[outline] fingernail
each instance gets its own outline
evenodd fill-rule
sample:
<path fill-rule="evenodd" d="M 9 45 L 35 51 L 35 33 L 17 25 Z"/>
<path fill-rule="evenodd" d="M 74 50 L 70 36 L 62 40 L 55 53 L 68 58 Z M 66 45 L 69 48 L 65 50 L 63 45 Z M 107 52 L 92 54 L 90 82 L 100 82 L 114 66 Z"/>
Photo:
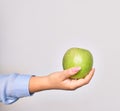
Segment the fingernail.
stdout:
<path fill-rule="evenodd" d="M 76 67 L 71 70 L 76 73 L 77 72 L 81 69 L 80 67 Z"/>

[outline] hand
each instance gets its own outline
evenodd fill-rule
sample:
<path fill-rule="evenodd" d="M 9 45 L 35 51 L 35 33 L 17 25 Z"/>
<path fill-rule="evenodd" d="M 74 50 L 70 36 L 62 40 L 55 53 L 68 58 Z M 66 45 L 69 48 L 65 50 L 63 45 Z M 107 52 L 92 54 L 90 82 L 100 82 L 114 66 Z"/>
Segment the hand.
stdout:
<path fill-rule="evenodd" d="M 71 68 L 63 71 L 57 72 L 55 72 L 49 75 L 40 77 L 41 76 L 35 76 L 30 79 L 29 89 L 30 93 L 32 93 L 44 90 L 56 89 L 65 90 L 74 90 L 85 85 L 89 83 L 93 76 L 95 69 L 92 69 L 87 76 L 83 79 L 76 80 L 74 79 L 70 79 L 70 75 L 71 76 L 77 73 L 80 69 L 79 67 L 74 67 L 76 68 Z"/>
<path fill-rule="evenodd" d="M 51 86 L 50 85 L 51 89 L 55 89 L 70 90 L 74 90 L 85 85 L 89 83 L 92 78 L 95 71 L 95 69 L 92 69 L 87 76 L 83 79 L 76 80 L 74 79 L 70 79 L 70 75 L 71 76 L 77 73 L 80 69 L 81 68 L 77 67 L 75 68 L 71 68 L 60 72 L 56 72 L 49 75 L 48 76 L 49 83 Z"/>

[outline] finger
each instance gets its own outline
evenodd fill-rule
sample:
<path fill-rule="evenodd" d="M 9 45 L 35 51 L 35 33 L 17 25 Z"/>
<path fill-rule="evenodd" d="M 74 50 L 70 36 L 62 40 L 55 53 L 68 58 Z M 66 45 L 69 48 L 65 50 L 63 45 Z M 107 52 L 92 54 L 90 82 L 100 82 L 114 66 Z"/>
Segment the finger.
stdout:
<path fill-rule="evenodd" d="M 94 74 L 95 70 L 95 69 L 94 67 L 84 79 L 86 83 L 90 83 L 89 82 L 92 78 Z"/>
<path fill-rule="evenodd" d="M 94 67 L 84 79 L 79 79 L 78 82 L 78 87 L 88 84 L 92 78 L 94 74 L 95 70 Z"/>
<path fill-rule="evenodd" d="M 72 81 L 71 88 L 72 89 L 76 89 L 85 85 L 89 83 L 93 76 L 95 71 L 95 69 L 92 69 L 88 75 L 83 79 L 76 80 Z"/>
<path fill-rule="evenodd" d="M 65 79 L 66 79 L 72 76 L 73 75 L 75 75 L 79 70 L 80 72 L 80 67 L 73 67 L 75 68 L 71 68 L 63 71 L 63 76 L 62 74 L 64 80 Z"/>

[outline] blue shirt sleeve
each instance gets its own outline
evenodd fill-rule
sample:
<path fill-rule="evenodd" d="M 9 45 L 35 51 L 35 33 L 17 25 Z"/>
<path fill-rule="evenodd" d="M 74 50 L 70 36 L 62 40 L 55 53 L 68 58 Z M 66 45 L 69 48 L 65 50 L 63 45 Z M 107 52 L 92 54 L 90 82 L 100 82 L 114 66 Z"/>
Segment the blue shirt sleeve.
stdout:
<path fill-rule="evenodd" d="M 0 73 L 0 102 L 3 102 L 5 104 L 10 104 L 16 101 L 20 98 L 24 97 L 29 96 L 31 95 L 29 91 L 29 81 L 31 77 L 31 75 L 22 74 L 18 74 L 2 75 Z"/>

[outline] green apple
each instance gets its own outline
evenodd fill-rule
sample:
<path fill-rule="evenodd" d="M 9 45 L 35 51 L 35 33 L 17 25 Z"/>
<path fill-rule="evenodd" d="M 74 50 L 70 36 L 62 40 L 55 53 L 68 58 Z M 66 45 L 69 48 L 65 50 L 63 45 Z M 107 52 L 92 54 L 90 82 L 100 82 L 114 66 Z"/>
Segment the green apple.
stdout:
<path fill-rule="evenodd" d="M 78 79 L 83 78 L 89 73 L 92 68 L 93 64 L 93 57 L 90 51 L 86 49 L 73 47 L 73 48 L 68 49 L 65 54 L 64 53 L 62 64 L 63 62 L 63 68 L 64 70 L 72 67 L 81 67 L 81 70 L 74 75 L 70 77 L 73 79 Z"/>

